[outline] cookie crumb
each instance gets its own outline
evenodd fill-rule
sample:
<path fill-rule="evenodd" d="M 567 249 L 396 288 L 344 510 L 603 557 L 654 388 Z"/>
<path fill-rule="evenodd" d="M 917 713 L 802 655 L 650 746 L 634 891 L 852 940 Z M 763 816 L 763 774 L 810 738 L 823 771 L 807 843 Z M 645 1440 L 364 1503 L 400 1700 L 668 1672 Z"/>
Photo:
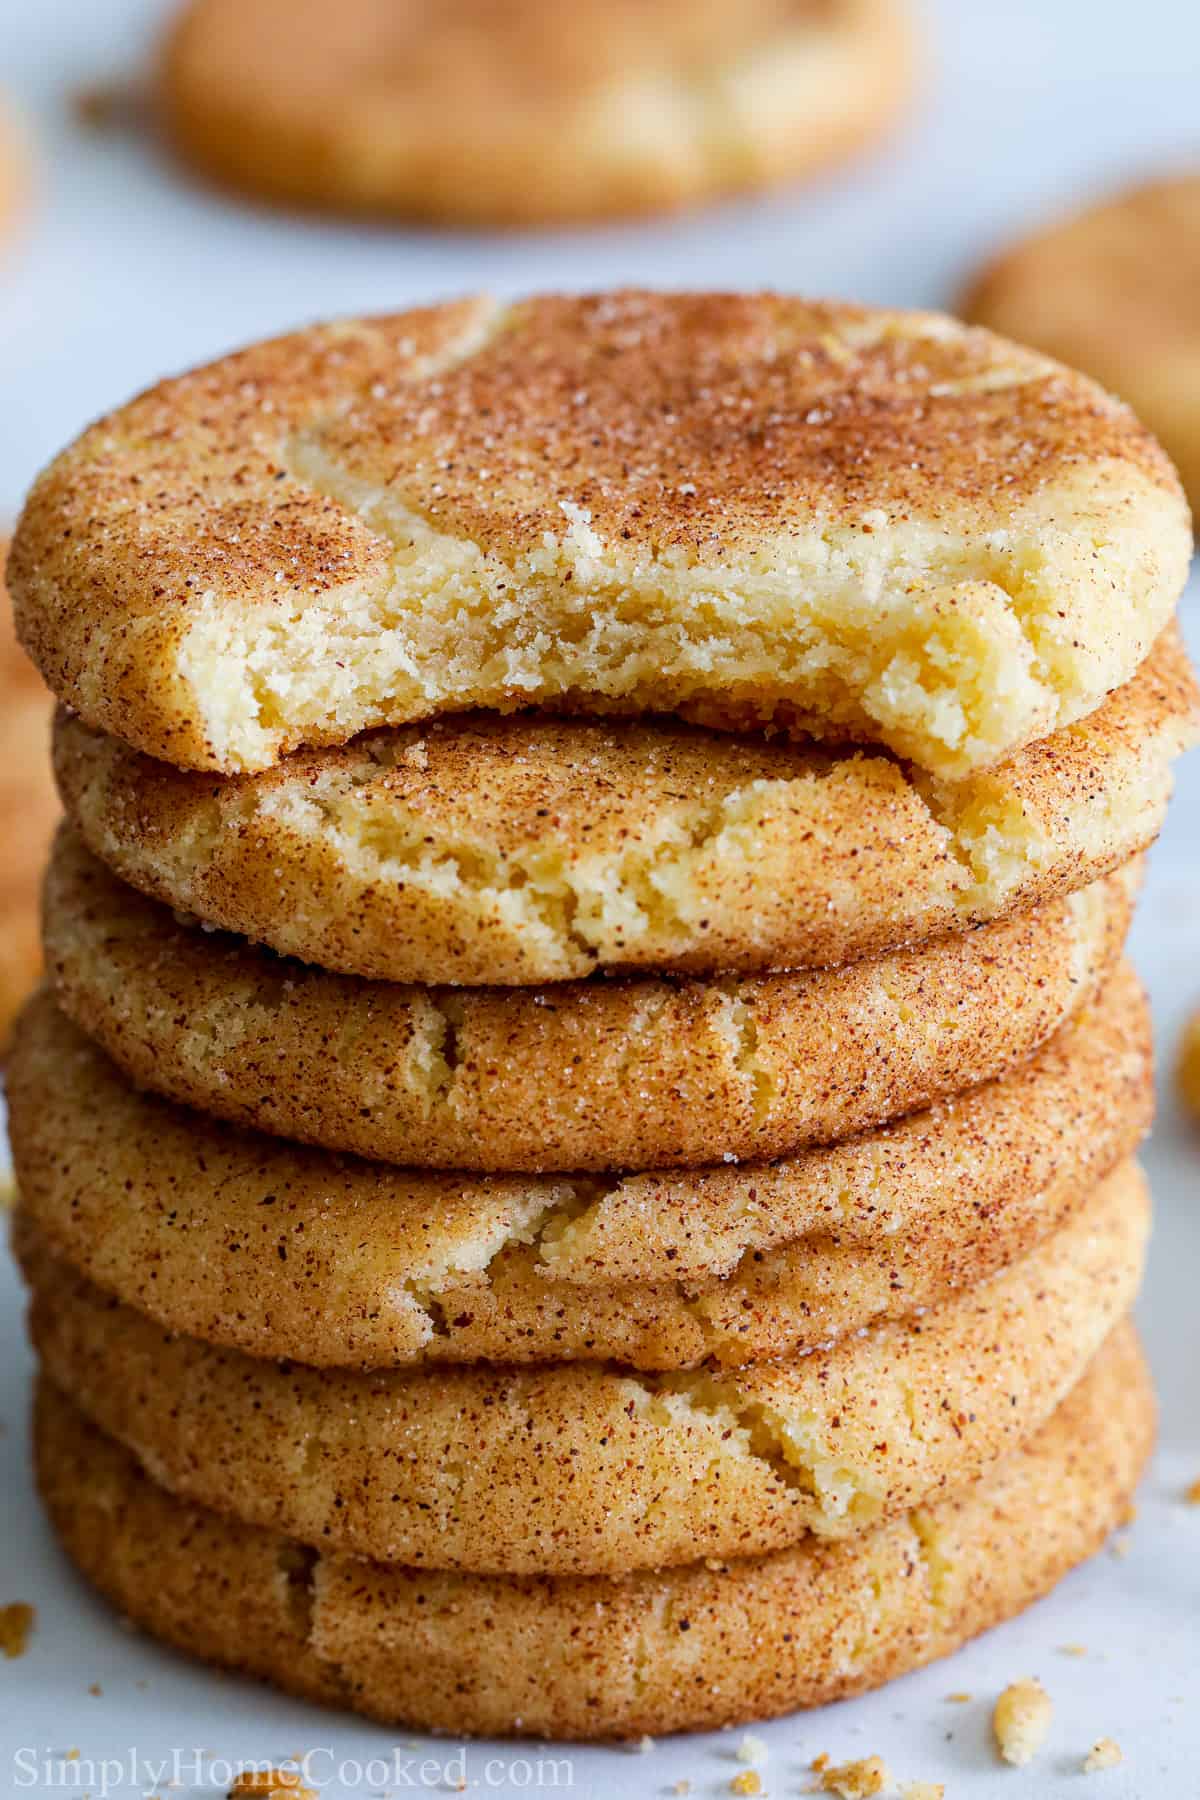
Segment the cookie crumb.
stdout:
<path fill-rule="evenodd" d="M 102 1685 L 98 1682 L 89 1683 L 88 1691 L 89 1695 L 96 1697 L 100 1697 L 103 1692 Z"/>
<path fill-rule="evenodd" d="M 764 1740 L 749 1733 L 741 1741 L 735 1753 L 738 1760 L 743 1763 L 756 1764 L 766 1761 L 769 1753 L 769 1747 Z"/>
<path fill-rule="evenodd" d="M 0 1649 L 6 1658 L 14 1659 L 23 1655 L 28 1647 L 36 1616 L 33 1606 L 24 1602 L 13 1602 L 0 1607 Z"/>
<path fill-rule="evenodd" d="M 299 1772 L 280 1769 L 246 1770 L 238 1774 L 228 1794 L 228 1800 L 320 1800 L 317 1791 L 303 1785 Z"/>
<path fill-rule="evenodd" d="M 919 1781 L 907 1783 L 901 1790 L 902 1800 L 944 1800 L 945 1791 L 944 1784 Z"/>
<path fill-rule="evenodd" d="M 635 1753 L 644 1755 L 652 1752 L 655 1747 L 655 1741 L 653 1737 L 647 1734 L 642 1736 L 632 1747 Z"/>
<path fill-rule="evenodd" d="M 1184 1499 L 1188 1504 L 1200 1506 L 1200 1477 L 1199 1477 L 1191 1483 L 1185 1492 Z"/>
<path fill-rule="evenodd" d="M 676 1795 L 685 1796 L 691 1793 L 691 1782 L 685 1778 L 676 1782 L 673 1787 L 672 1792 Z"/>
<path fill-rule="evenodd" d="M 1059 1646 L 1059 1654 L 1076 1658 L 1082 1658 L 1088 1655 L 1087 1646 L 1076 1643 L 1070 1643 Z"/>
<path fill-rule="evenodd" d="M 145 98 L 131 82 L 98 81 L 80 86 L 70 96 L 71 111 L 75 121 L 82 128 L 96 132 L 130 128 L 138 123 L 145 110 Z"/>
<path fill-rule="evenodd" d="M 1000 1756 L 1011 1765 L 1022 1766 L 1030 1762 L 1042 1746 L 1048 1734 L 1053 1716 L 1053 1704 L 1042 1684 L 1033 1677 L 1013 1683 L 1003 1691 L 996 1704 L 993 1715 L 993 1728 Z"/>
<path fill-rule="evenodd" d="M 1123 1760 L 1123 1753 L 1116 1741 L 1108 1737 L 1101 1737 L 1094 1744 L 1084 1760 L 1083 1768 L 1086 1773 L 1098 1772 L 1118 1766 Z"/>
<path fill-rule="evenodd" d="M 970 1692 L 964 1691 L 954 1691 L 945 1696 L 947 1703 L 962 1704 L 970 1702 L 974 1697 Z"/>
<path fill-rule="evenodd" d="M 822 1778 L 821 1791 L 839 1796 L 841 1800 L 868 1800 L 872 1797 L 889 1793 L 893 1785 L 889 1769 L 880 1757 L 874 1756 L 825 1769 Z"/>
<path fill-rule="evenodd" d="M 761 1779 L 756 1770 L 747 1769 L 732 1778 L 729 1784 L 729 1789 L 732 1794 L 743 1796 L 756 1796 L 761 1795 L 763 1791 Z"/>
<path fill-rule="evenodd" d="M 822 1753 L 814 1758 L 810 1766 L 813 1771 L 820 1773 L 828 1767 L 830 1762 L 830 1758 L 828 1753 Z"/>

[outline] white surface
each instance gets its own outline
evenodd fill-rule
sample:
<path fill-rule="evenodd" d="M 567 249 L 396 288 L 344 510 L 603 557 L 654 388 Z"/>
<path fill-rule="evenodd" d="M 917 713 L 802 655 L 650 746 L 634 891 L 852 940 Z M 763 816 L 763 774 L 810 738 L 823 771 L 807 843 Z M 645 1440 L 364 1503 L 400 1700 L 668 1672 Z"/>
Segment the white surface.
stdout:
<path fill-rule="evenodd" d="M 42 195 L 25 244 L 0 269 L 0 517 L 14 510 L 33 471 L 91 415 L 160 375 L 233 344 L 323 313 L 375 309 L 482 284 L 502 291 L 646 281 L 664 285 L 770 285 L 845 296 L 942 305 L 977 254 L 1015 224 L 1110 178 L 1194 149 L 1200 13 L 1193 0 L 940 0 L 929 21 L 939 67 L 922 115 L 877 159 L 809 194 L 642 228 L 554 238 L 461 238 L 354 229 L 272 217 L 188 187 L 136 141 L 77 132 L 65 107 L 71 87 L 131 68 L 163 7 L 151 0 L 0 0 L 0 80 L 25 103 L 41 164 Z M 763 1784 L 771 1796 L 801 1792 L 809 1759 L 883 1753 L 899 1778 L 945 1781 L 948 1800 L 1018 1793 L 1049 1800 L 1079 1791 L 1081 1757 L 1099 1734 L 1116 1736 L 1127 1754 L 1120 1770 L 1090 1778 L 1084 1791 L 1117 1800 L 1200 1795 L 1200 1509 L 1181 1505 L 1181 1489 L 1200 1472 L 1199 1139 L 1190 1141 L 1168 1104 L 1148 1154 L 1160 1219 L 1142 1317 L 1164 1398 L 1163 1443 L 1125 1559 L 1106 1553 L 1038 1608 L 942 1665 L 864 1700 L 758 1729 L 771 1749 Z M 326 1800 L 454 1783 L 453 1745 L 399 1750 L 401 1768 L 333 1777 L 336 1763 L 392 1756 L 396 1737 L 197 1670 L 124 1633 L 62 1568 L 30 1497 L 24 1427 L 28 1370 L 16 1280 L 0 1270 L 0 1602 L 26 1597 L 38 1606 L 37 1637 L 23 1660 L 0 1664 L 0 1794 L 163 1791 L 209 1800 L 222 1790 L 222 1765 L 324 1747 L 313 1769 Z M 1200 756 L 1184 770 L 1172 823 L 1157 852 L 1135 935 L 1135 953 L 1154 993 L 1161 1049 L 1169 1055 L 1186 1004 L 1200 1000 Z M 737 1735 L 663 1743 L 647 1753 L 577 1750 L 538 1770 L 537 1751 L 468 1747 L 466 1778 L 479 1792 L 569 1791 L 580 1796 L 660 1795 L 686 1776 L 695 1795 L 727 1793 Z M 988 1703 L 1008 1680 L 1036 1669 L 1057 1702 L 1053 1739 L 1033 1771 L 1000 1770 L 989 1749 Z M 157 1766 L 181 1752 L 178 1790 Z M 75 1747 L 81 1760 L 57 1766 L 47 1758 Z M 955 1689 L 977 1696 L 962 1706 L 944 1700 Z M 1194 591 L 1190 635 L 1200 651 Z M 194 1750 L 218 1758 L 196 1770 Z"/>

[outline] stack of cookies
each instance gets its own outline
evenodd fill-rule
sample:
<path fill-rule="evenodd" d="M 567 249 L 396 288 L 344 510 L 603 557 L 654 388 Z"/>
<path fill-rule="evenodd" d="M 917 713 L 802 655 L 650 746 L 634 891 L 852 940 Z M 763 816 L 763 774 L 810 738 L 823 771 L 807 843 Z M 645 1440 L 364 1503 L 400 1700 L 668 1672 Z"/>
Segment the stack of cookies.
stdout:
<path fill-rule="evenodd" d="M 1196 735 L 1197 696 L 1171 620 L 1190 552 L 1189 517 L 1171 466 L 1125 408 L 1055 363 L 941 318 L 759 297 L 621 294 L 499 307 L 475 301 L 305 331 L 164 384 L 90 428 L 36 483 L 9 565 L 24 640 L 61 700 L 54 754 L 66 815 L 45 891 L 47 988 L 24 1013 L 9 1070 L 19 1251 L 33 1291 L 39 1484 L 68 1555 L 129 1617 L 188 1651 L 386 1720 L 459 1732 L 615 1737 L 757 1718 L 864 1689 L 945 1652 L 1043 1593 L 1123 1516 L 1152 1438 L 1152 1394 L 1128 1316 L 1141 1275 L 1149 1202 L 1132 1157 L 1148 1120 L 1152 1077 L 1145 1003 L 1121 956 L 1142 852 L 1161 824 L 1174 756 Z"/>

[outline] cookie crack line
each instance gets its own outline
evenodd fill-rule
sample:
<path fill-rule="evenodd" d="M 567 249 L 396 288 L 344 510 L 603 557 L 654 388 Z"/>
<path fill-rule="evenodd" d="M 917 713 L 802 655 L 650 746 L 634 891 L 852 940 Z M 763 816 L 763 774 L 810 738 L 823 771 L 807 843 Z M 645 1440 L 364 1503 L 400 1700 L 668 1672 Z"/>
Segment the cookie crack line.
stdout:
<path fill-rule="evenodd" d="M 907 1517 L 912 1532 L 915 1552 L 925 1577 L 931 1613 L 935 1627 L 941 1623 L 951 1607 L 955 1562 L 949 1554 L 935 1516 L 926 1509 L 914 1509 Z"/>
<path fill-rule="evenodd" d="M 666 1428 L 679 1423 L 680 1415 L 698 1414 L 723 1428 L 724 1441 L 697 1476 L 697 1486 L 704 1487 L 712 1470 L 733 1450 L 767 1467 L 780 1485 L 813 1506 L 811 1526 L 815 1533 L 851 1518 L 864 1527 L 882 1515 L 883 1495 L 862 1463 L 857 1468 L 837 1458 L 822 1440 L 818 1413 L 779 1407 L 745 1392 L 734 1377 L 693 1372 L 655 1376 L 643 1373 L 628 1383 L 641 1391 L 640 1409 L 649 1420 Z"/>
<path fill-rule="evenodd" d="M 516 1252 L 542 1261 L 537 1272 L 552 1280 L 556 1273 L 551 1262 L 554 1246 L 567 1236 L 573 1223 L 600 1209 L 609 1194 L 617 1191 L 620 1185 L 576 1179 L 556 1183 L 549 1195 L 530 1195 L 523 1205 L 515 1199 L 511 1204 L 515 1217 L 466 1245 L 460 1245 L 457 1253 L 429 1263 L 424 1270 L 404 1279 L 399 1288 L 408 1304 L 427 1316 L 427 1341 L 450 1335 L 449 1310 L 457 1302 L 470 1303 L 470 1286 L 457 1285 L 475 1278 L 494 1284 L 497 1263 Z"/>
<path fill-rule="evenodd" d="M 726 1008 L 730 1045 L 736 1069 L 752 1098 L 755 1122 L 760 1123 L 767 1118 L 779 1094 L 779 1079 L 767 1060 L 760 1053 L 760 1030 L 754 1007 L 735 991 L 726 991 Z"/>

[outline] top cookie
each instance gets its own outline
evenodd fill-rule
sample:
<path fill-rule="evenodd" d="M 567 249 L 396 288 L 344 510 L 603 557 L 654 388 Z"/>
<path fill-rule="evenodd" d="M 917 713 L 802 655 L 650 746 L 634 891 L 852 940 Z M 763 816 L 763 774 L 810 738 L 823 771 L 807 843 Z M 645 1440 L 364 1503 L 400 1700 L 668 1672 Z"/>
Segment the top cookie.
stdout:
<path fill-rule="evenodd" d="M 779 298 L 624 293 L 497 306 L 483 299 L 305 330 L 164 383 L 93 426 L 37 480 L 18 529 L 9 568 L 23 638 L 53 687 L 88 722 L 178 767 L 253 772 L 301 745 L 344 743 L 363 729 L 469 707 L 557 706 L 691 712 L 711 724 L 776 724 L 810 736 L 880 743 L 938 777 L 959 778 L 1087 713 L 1139 666 L 1172 611 L 1186 574 L 1192 539 L 1187 508 L 1170 463 L 1125 407 L 1053 362 L 942 318 Z"/>
<path fill-rule="evenodd" d="M 168 128 L 183 156 L 219 181 L 271 200 L 428 220 L 504 224 L 542 223 L 664 208 L 789 178 L 844 155 L 888 123 L 913 83 L 910 33 L 903 0 L 575 0 L 565 7 L 556 0 L 190 0 L 170 37 L 162 64 L 162 93 Z"/>
<path fill-rule="evenodd" d="M 964 311 L 983 324 L 1014 333 L 1079 366 L 1126 398 L 1159 437 L 1177 464 L 1194 507 L 1200 507 L 1200 169 L 1148 183 L 1120 193 L 1019 243 L 984 271 L 964 300 Z"/>

